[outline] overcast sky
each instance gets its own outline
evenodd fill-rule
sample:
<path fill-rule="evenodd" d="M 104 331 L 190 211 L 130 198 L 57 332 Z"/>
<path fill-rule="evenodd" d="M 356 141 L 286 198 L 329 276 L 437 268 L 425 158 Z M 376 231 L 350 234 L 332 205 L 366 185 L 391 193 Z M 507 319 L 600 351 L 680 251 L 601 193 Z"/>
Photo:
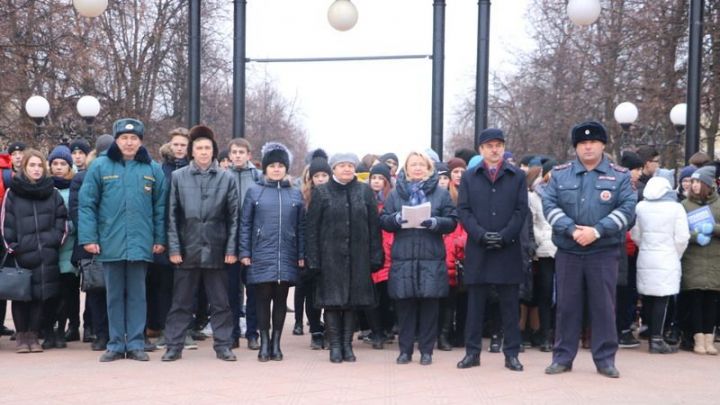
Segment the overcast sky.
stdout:
<path fill-rule="evenodd" d="M 430 146 L 431 96 L 431 59 L 383 61 L 250 64 L 251 76 L 267 73 L 286 98 L 296 101 L 301 122 L 308 134 L 311 148 L 322 147 L 330 153 L 351 151 L 357 154 L 395 152 L 402 156 L 412 149 L 423 149 Z M 353 0 L 359 12 L 358 24 L 348 32 L 335 31 L 327 22 L 327 10 L 333 0 L 248 0 L 247 5 L 247 56 L 251 58 L 269 58 L 425 54 L 432 54 L 432 0 Z M 446 10 L 445 114 L 445 133 L 447 137 L 453 112 L 463 97 L 474 89 L 477 37 L 478 0 L 448 0 Z M 532 48 L 525 16 L 528 0 L 494 1 L 491 8 L 490 68 L 491 72 L 507 72 L 513 70 L 513 53 Z"/>

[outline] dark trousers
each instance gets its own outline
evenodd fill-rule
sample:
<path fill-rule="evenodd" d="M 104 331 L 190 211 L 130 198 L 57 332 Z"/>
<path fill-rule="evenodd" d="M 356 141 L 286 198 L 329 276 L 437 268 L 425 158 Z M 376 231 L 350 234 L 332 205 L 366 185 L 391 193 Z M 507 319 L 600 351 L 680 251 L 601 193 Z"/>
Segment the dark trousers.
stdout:
<path fill-rule="evenodd" d="M 571 365 L 577 353 L 583 317 L 584 292 L 586 292 L 589 315 L 591 323 L 591 346 L 593 359 L 597 367 L 606 367 L 613 366 L 618 346 L 618 340 L 615 315 L 615 305 L 619 258 L 619 249 L 610 249 L 595 253 L 579 255 L 559 250 L 556 255 L 557 299 L 555 344 L 553 354 L 553 362 L 564 365 Z"/>
<path fill-rule="evenodd" d="M 454 337 L 454 346 L 459 347 L 465 347 L 465 336 L 468 302 L 468 295 L 466 287 L 458 287 L 456 295 L 456 305 Z"/>
<path fill-rule="evenodd" d="M 632 323 L 635 321 L 638 297 L 636 282 L 637 282 L 637 254 L 628 257 L 628 269 L 627 284 L 623 286 L 618 285 L 616 291 L 616 330 L 621 333 L 630 331 Z"/>
<path fill-rule="evenodd" d="M 7 305 L 7 301 L 3 300 L 0 300 L 0 327 L 4 326 L 4 323 L 6 315 Z"/>
<path fill-rule="evenodd" d="M 246 329 L 245 339 L 258 338 L 258 326 L 256 302 L 255 285 L 247 285 L 247 268 L 243 266 L 241 273 L 242 282 L 245 286 L 245 303 Z"/>
<path fill-rule="evenodd" d="M 535 275 L 536 296 L 540 321 L 540 329 L 545 338 L 549 337 L 550 332 L 553 327 L 553 297 L 555 282 L 555 262 L 554 258 L 544 257 L 538 260 L 537 271 Z"/>
<path fill-rule="evenodd" d="M 270 330 L 271 322 L 272 317 L 272 327 L 273 331 L 281 331 L 285 321 L 287 310 L 287 298 L 289 291 L 289 283 L 284 282 L 257 283 L 255 287 L 258 329 L 262 331 Z M 300 307 L 297 311 L 303 311 Z"/>
<path fill-rule="evenodd" d="M 519 326 L 519 287 L 515 284 L 480 284 L 468 286 L 468 308 L 466 326 L 466 354 L 471 355 L 480 355 L 482 348 L 483 324 L 484 320 L 486 303 L 493 287 L 497 292 L 499 308 L 504 336 L 503 345 L 503 351 L 506 357 L 517 357 L 521 341 Z"/>
<path fill-rule="evenodd" d="M 365 310 L 365 315 L 370 327 L 374 334 L 380 334 L 380 336 L 385 336 L 392 331 L 395 321 L 395 315 L 392 306 L 392 301 L 389 296 L 387 288 L 387 280 L 374 285 L 378 298 L 379 298 L 377 307 Z"/>
<path fill-rule="evenodd" d="M 321 309 L 315 308 L 314 301 L 315 279 L 310 277 L 301 277 L 295 288 L 294 294 L 295 322 L 301 324 L 303 321 L 303 306 L 310 325 L 310 333 L 322 333 L 323 329 L 321 323 Z"/>
<path fill-rule="evenodd" d="M 647 306 L 648 312 L 650 315 L 649 322 L 650 337 L 661 337 L 663 333 L 663 329 L 667 312 L 668 304 L 670 296 L 643 296 L 643 306 Z"/>
<path fill-rule="evenodd" d="M 86 298 L 85 305 L 89 310 L 92 318 L 93 332 L 98 339 L 109 339 L 108 322 L 108 317 L 106 303 L 106 293 L 104 289 L 102 290 L 90 291 L 86 292 Z"/>
<path fill-rule="evenodd" d="M 168 348 L 182 350 L 186 332 L 193 321 L 193 303 L 202 280 L 211 309 L 210 310 L 212 315 L 210 320 L 213 331 L 213 346 L 216 351 L 231 347 L 232 323 L 232 317 L 227 294 L 227 271 L 223 269 L 181 269 L 177 268 L 174 275 L 173 296 L 172 306 L 168 314 L 165 330 L 165 335 Z"/>
<path fill-rule="evenodd" d="M 242 281 L 241 280 L 242 265 L 238 262 L 230 265 L 226 265 L 226 270 L 228 274 L 228 288 L 227 286 L 229 303 L 232 314 L 233 327 L 232 334 L 232 339 L 235 340 L 240 338 L 241 334 L 239 319 L 242 313 L 241 296 Z"/>
<path fill-rule="evenodd" d="M 64 273 L 60 275 L 60 291 L 59 304 L 57 314 L 58 326 L 59 330 L 64 331 L 67 322 L 68 328 L 78 329 L 80 325 L 80 280 L 79 276 L 72 273 Z"/>
<path fill-rule="evenodd" d="M 413 348 L 416 337 L 417 337 L 419 349 L 422 354 L 432 354 L 437 337 L 439 309 L 439 299 L 435 298 L 411 298 L 409 299 L 401 299 L 395 301 L 398 319 L 399 331 L 398 340 L 400 352 L 409 354 L 413 354 Z"/>
<path fill-rule="evenodd" d="M 20 301 L 12 301 L 12 314 L 16 332 L 32 332 L 37 333 L 41 330 L 43 321 L 43 313 L 45 305 L 43 301 L 35 300 L 26 302 Z"/>
<path fill-rule="evenodd" d="M 168 313 L 172 302 L 173 294 L 173 278 L 174 268 L 171 266 L 155 263 L 149 265 L 146 284 L 147 314 L 147 328 L 155 330 L 164 330 Z"/>
<path fill-rule="evenodd" d="M 688 295 L 690 310 L 690 321 L 693 334 L 699 333 L 708 334 L 713 333 L 717 314 L 718 297 L 719 293 L 715 291 L 705 290 L 689 290 Z"/>
<path fill-rule="evenodd" d="M 453 329 L 457 297 L 457 287 L 450 287 L 449 290 L 448 296 L 439 299 L 439 333 L 444 334 L 449 337 Z"/>

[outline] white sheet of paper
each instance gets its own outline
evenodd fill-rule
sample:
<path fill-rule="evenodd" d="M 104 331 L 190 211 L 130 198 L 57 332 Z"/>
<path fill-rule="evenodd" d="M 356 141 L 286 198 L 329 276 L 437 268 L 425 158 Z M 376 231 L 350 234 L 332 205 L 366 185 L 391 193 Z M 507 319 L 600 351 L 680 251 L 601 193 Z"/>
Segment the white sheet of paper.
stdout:
<path fill-rule="evenodd" d="M 402 206 L 402 219 L 408 222 L 402 224 L 402 228 L 423 228 L 419 224 L 431 217 L 431 204 L 428 202 L 415 206 Z"/>

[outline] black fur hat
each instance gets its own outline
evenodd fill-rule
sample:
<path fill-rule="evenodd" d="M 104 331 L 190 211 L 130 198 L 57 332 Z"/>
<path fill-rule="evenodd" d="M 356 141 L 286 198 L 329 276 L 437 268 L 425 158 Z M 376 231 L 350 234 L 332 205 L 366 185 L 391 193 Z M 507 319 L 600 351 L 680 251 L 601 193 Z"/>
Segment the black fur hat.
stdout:
<path fill-rule="evenodd" d="M 286 146 L 278 142 L 268 142 L 261 148 L 263 173 L 265 173 L 268 166 L 274 163 L 280 163 L 284 165 L 289 172 L 292 159 L 292 155 Z"/>
<path fill-rule="evenodd" d="M 213 159 L 217 159 L 219 153 L 219 149 L 217 144 L 214 138 L 214 133 L 209 127 L 202 125 L 196 125 L 190 129 L 189 134 L 189 139 L 187 155 L 189 160 L 193 159 L 192 153 L 193 145 L 194 141 L 201 138 L 208 139 L 212 142 L 213 150 Z"/>

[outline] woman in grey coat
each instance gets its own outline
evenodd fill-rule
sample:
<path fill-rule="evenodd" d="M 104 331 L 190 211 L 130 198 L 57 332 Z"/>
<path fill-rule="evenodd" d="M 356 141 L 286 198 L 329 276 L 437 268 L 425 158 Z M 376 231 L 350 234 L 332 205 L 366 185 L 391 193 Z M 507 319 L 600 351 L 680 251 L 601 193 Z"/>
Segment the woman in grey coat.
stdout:
<path fill-rule="evenodd" d="M 283 144 L 271 142 L 262 147 L 262 164 L 265 177 L 261 182 L 248 190 L 243 204 L 240 237 L 240 253 L 241 263 L 247 267 L 247 284 L 255 286 L 257 316 L 261 342 L 258 361 L 265 362 L 271 359 L 278 361 L 283 359 L 280 342 L 283 327 L 287 311 L 287 299 L 289 287 L 297 283 L 299 270 L 304 264 L 304 202 L 300 191 L 292 187 L 286 176 L 290 163 L 290 152 Z M 272 319 L 272 341 L 270 337 L 271 317 Z"/>

